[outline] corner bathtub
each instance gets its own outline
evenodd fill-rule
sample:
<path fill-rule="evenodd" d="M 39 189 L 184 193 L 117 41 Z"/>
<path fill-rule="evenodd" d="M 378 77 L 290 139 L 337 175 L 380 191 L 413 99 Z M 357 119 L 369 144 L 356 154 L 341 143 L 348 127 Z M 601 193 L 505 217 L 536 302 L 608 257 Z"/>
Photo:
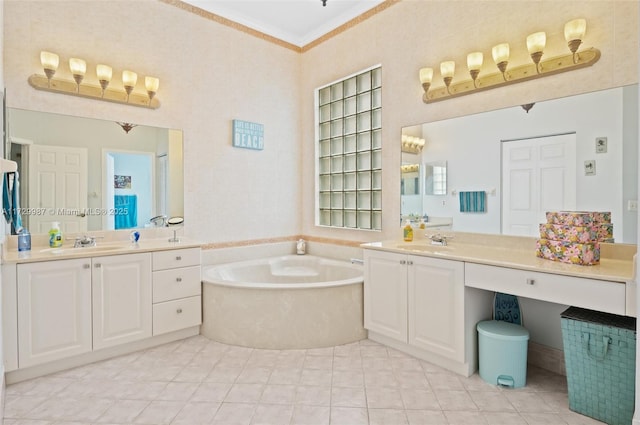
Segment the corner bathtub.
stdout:
<path fill-rule="evenodd" d="M 291 349 L 318 348 L 344 344 L 367 338 L 363 324 L 363 267 L 345 262 L 307 255 L 302 256 L 292 255 L 204 267 L 203 272 L 203 319 L 201 334 L 218 342 L 255 348 L 276 349 Z"/>

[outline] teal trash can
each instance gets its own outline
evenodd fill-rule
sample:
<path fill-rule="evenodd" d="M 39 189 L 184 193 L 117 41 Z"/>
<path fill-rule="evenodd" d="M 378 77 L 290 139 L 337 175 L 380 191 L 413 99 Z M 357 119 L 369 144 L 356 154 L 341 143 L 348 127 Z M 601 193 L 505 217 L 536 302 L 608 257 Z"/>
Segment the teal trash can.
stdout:
<path fill-rule="evenodd" d="M 526 386 L 527 360 L 527 355 L 529 332 L 522 326 L 502 321 L 490 320 L 477 323 L 479 355 L 479 374 L 483 380 L 493 385 L 500 385 L 515 388 Z"/>
<path fill-rule="evenodd" d="M 568 387 L 569 409 L 611 425 L 631 425 L 635 407 L 636 343 L 636 318 L 621 316 L 574 307 L 570 307 L 561 314 L 561 322 Z"/>

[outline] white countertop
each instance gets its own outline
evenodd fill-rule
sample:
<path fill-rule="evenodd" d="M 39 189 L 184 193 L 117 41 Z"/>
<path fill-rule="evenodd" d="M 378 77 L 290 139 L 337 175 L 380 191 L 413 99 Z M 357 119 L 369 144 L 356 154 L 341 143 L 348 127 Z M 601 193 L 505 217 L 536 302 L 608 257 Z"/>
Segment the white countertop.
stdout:
<path fill-rule="evenodd" d="M 170 242 L 168 237 L 150 239 L 146 238 L 142 238 L 138 243 L 132 243 L 129 241 L 110 241 L 102 243 L 98 239 L 97 246 L 93 247 L 77 248 L 73 248 L 73 243 L 66 243 L 60 248 L 50 248 L 45 245 L 33 246 L 30 251 L 22 252 L 18 252 L 17 249 L 9 244 L 4 244 L 2 258 L 2 263 L 24 263 L 79 258 L 93 257 L 109 255 L 116 255 L 189 248 L 199 248 L 202 243 L 180 236 L 178 242 Z"/>
<path fill-rule="evenodd" d="M 409 242 L 396 240 L 361 244 L 362 248 L 460 261 L 570 276 L 613 281 L 623 283 L 633 281 L 634 273 L 633 255 L 637 246 L 624 244 L 601 244 L 601 259 L 599 265 L 587 266 L 569 264 L 543 259 L 536 256 L 535 249 L 535 238 L 516 237 L 510 236 L 455 233 L 447 246 L 441 246 L 431 245 L 430 240 L 422 238 Z"/>

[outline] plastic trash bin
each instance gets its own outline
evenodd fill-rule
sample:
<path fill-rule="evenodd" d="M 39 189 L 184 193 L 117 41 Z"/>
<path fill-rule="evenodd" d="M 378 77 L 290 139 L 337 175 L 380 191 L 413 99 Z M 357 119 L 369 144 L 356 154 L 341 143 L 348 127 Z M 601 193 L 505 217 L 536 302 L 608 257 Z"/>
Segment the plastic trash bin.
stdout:
<path fill-rule="evenodd" d="M 477 323 L 479 355 L 479 374 L 483 380 L 493 385 L 500 385 L 515 388 L 523 387 L 526 383 L 527 363 L 527 355 L 529 332 L 522 326 L 502 321 L 490 320 Z"/>

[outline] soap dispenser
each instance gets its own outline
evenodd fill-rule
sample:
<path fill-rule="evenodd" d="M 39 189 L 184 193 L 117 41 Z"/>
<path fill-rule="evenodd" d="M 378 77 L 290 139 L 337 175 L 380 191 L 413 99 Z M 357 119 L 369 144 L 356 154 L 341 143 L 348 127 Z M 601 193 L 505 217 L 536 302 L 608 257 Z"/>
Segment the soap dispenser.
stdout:
<path fill-rule="evenodd" d="M 63 240 L 59 222 L 53 222 L 51 228 L 49 232 L 49 241 L 50 247 L 56 248 L 62 246 Z"/>
<path fill-rule="evenodd" d="M 407 219 L 403 227 L 403 235 L 404 241 L 409 242 L 413 241 L 413 229 L 409 220 Z"/>

